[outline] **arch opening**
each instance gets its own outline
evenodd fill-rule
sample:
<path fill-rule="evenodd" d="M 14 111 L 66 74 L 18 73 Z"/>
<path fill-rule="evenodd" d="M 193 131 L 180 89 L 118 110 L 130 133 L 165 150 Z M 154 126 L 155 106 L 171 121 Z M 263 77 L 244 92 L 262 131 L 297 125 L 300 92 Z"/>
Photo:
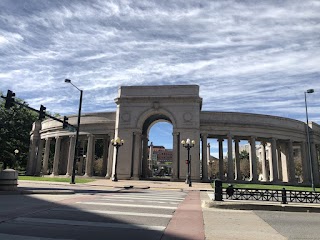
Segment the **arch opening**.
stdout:
<path fill-rule="evenodd" d="M 145 137 L 145 142 L 141 145 L 146 147 L 143 148 L 143 158 L 142 163 L 144 171 L 143 177 L 150 180 L 169 180 L 172 176 L 173 149 L 173 138 L 172 134 L 173 130 L 173 125 L 170 119 L 166 116 L 162 114 L 155 114 L 146 119 L 143 125 L 142 133 Z"/>

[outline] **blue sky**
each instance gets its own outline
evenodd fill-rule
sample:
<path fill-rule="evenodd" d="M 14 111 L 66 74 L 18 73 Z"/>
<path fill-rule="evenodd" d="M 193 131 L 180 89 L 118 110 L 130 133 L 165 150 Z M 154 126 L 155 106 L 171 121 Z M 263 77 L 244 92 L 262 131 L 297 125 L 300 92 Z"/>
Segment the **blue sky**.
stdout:
<path fill-rule="evenodd" d="M 245 112 L 281 116 L 305 121 L 304 90 L 311 88 L 315 89 L 315 93 L 308 95 L 309 119 L 320 124 L 320 1 L 297 0 L 281 1 L 228 1 L 224 0 L 208 1 L 179 0 L 169 1 L 128 1 L 34 0 L 0 0 L 0 91 L 13 90 L 17 96 L 26 100 L 33 107 L 38 109 L 41 103 L 51 112 L 56 112 L 62 115 L 75 114 L 78 108 L 79 91 L 64 83 L 64 78 L 70 78 L 75 85 L 84 90 L 83 112 L 116 111 L 115 99 L 118 86 L 128 85 L 200 84 L 200 94 L 203 99 L 203 110 Z"/>

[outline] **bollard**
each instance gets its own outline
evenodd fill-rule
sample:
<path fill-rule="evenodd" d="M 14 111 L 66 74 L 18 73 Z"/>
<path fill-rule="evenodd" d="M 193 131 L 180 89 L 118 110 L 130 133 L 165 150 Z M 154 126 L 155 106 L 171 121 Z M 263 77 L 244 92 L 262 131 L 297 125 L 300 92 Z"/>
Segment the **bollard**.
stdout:
<path fill-rule="evenodd" d="M 287 204 L 287 197 L 286 190 L 284 187 L 282 190 L 282 202 L 280 203 L 284 204 Z"/>
<path fill-rule="evenodd" d="M 215 191 L 214 197 L 214 201 L 223 201 L 222 192 L 222 181 L 217 179 L 214 182 L 214 193 Z"/>
<path fill-rule="evenodd" d="M 12 191 L 17 190 L 17 186 L 18 172 L 13 169 L 6 169 L 2 171 L 0 171 L 0 191 Z"/>

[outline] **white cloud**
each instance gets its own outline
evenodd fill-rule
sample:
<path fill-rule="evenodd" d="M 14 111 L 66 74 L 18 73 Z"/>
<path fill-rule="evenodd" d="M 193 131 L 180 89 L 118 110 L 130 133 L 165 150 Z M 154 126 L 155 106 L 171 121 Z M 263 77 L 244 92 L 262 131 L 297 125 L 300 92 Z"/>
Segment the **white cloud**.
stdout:
<path fill-rule="evenodd" d="M 77 108 L 79 95 L 76 89 L 64 83 L 64 78 L 70 78 L 80 88 L 84 90 L 83 112 L 110 111 L 115 110 L 115 104 L 113 100 L 117 93 L 117 87 L 123 85 L 199 84 L 204 110 L 248 112 L 271 114 L 304 120 L 304 91 L 309 88 L 315 88 L 315 93 L 310 97 L 310 117 L 319 123 L 319 119 L 314 112 L 319 112 L 320 74 L 319 70 L 320 54 L 320 5 L 318 1 L 255 1 L 255 5 L 246 1 L 188 1 L 180 0 L 168 2 L 155 1 L 65 1 L 30 1 L 27 5 L 20 2 L 5 0 L 0 2 L 0 67 L 0 88 L 3 93 L 8 89 L 15 91 L 17 96 L 25 99 L 36 108 L 42 104 L 46 104 L 49 111 L 65 114 L 74 113 Z"/>

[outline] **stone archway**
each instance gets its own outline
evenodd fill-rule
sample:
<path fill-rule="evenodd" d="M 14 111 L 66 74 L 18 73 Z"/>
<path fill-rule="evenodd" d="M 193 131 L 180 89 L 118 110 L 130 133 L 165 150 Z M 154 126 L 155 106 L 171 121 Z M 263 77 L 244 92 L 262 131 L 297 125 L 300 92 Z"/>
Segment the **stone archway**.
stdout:
<path fill-rule="evenodd" d="M 187 151 L 179 145 L 181 140 L 189 138 L 195 140 L 197 144 L 191 153 L 193 161 L 192 164 L 192 171 L 191 175 L 194 180 L 200 180 L 200 161 L 199 157 L 200 145 L 200 115 L 202 100 L 199 96 L 199 86 L 194 85 L 178 86 L 130 86 L 120 87 L 118 97 L 115 101 L 117 105 L 116 121 L 115 136 L 124 139 L 125 143 L 121 148 L 118 154 L 117 173 L 119 179 L 138 179 L 145 178 L 147 174 L 147 167 L 145 167 L 146 155 L 148 145 L 147 136 L 148 129 L 152 123 L 160 119 L 172 123 L 173 127 L 173 167 L 172 180 L 185 180 L 185 175 L 186 169 L 183 159 L 187 159 Z M 116 156 L 114 152 L 113 161 L 115 163 Z"/>

